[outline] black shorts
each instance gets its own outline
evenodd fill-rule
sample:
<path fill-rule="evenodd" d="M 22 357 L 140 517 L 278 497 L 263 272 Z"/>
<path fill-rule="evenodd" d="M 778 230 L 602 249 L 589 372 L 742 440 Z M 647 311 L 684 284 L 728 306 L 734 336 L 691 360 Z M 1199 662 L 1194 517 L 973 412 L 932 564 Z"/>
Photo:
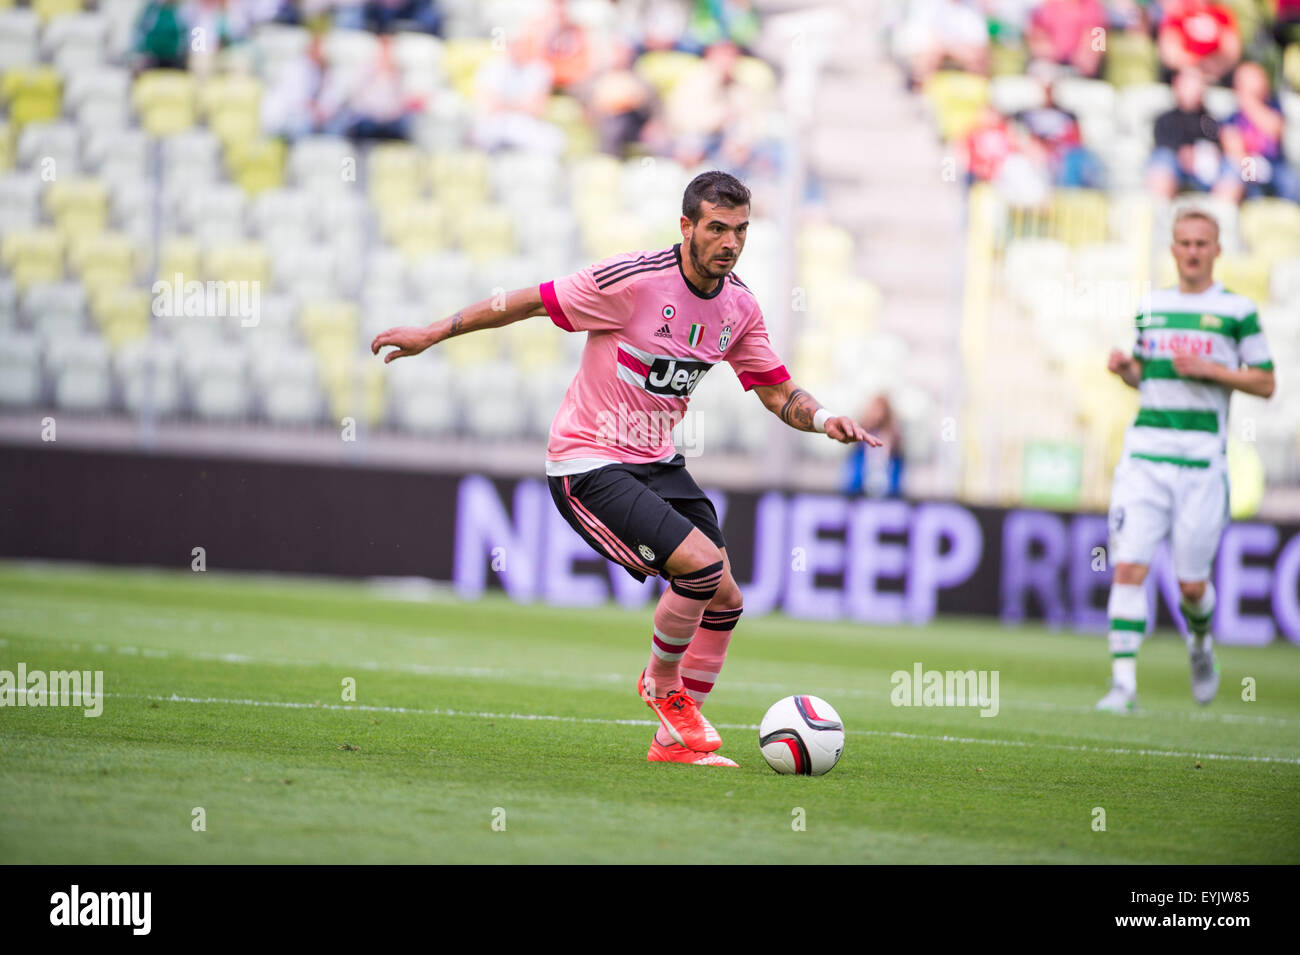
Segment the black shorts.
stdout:
<path fill-rule="evenodd" d="M 664 563 L 695 527 L 720 548 L 726 546 L 713 505 L 686 470 L 684 457 L 679 454 L 666 463 L 636 464 L 613 464 L 575 475 L 548 477 L 548 481 L 555 504 L 570 525 L 598 553 L 624 566 L 638 582 L 662 573 Z"/>

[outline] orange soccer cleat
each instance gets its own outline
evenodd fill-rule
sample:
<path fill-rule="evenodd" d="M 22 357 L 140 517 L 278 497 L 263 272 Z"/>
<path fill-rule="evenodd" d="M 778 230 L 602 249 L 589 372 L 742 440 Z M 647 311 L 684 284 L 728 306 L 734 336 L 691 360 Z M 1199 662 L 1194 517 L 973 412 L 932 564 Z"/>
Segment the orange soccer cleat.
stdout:
<path fill-rule="evenodd" d="M 696 752 L 674 743 L 665 746 L 653 740 L 647 755 L 647 761 L 654 762 L 658 761 L 683 763 L 693 765 L 729 767 L 738 767 L 737 763 L 717 753 Z"/>
<path fill-rule="evenodd" d="M 699 753 L 710 753 L 721 747 L 721 737 L 701 713 L 698 704 L 681 688 L 662 696 L 655 696 L 652 682 L 648 684 L 645 670 L 638 679 L 637 689 L 641 697 L 657 715 L 666 732 L 681 746 Z"/>

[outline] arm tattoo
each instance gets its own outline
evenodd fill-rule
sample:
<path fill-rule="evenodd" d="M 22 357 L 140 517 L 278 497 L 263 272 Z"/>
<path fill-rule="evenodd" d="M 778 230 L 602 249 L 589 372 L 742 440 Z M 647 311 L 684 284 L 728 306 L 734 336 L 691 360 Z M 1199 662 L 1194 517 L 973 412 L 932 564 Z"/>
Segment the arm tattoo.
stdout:
<path fill-rule="evenodd" d="M 798 430 L 813 431 L 813 422 L 816 409 L 816 403 L 808 393 L 800 388 L 796 388 L 789 396 L 779 412 L 779 418 L 789 426 Z"/>
<path fill-rule="evenodd" d="M 459 310 L 452 318 L 447 337 L 451 337 L 459 334 L 463 320 L 463 314 Z"/>

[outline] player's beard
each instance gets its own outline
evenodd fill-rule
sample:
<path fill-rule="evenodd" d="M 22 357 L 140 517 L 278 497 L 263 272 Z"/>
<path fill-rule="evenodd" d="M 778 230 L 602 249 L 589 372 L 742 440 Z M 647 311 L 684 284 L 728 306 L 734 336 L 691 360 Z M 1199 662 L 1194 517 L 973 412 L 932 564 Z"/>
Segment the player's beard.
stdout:
<path fill-rule="evenodd" d="M 697 274 L 710 279 L 721 280 L 734 268 L 735 258 L 731 259 L 720 271 L 711 266 L 710 261 L 703 256 L 696 242 L 695 236 L 693 234 L 689 246 L 689 252 L 693 268 Z"/>

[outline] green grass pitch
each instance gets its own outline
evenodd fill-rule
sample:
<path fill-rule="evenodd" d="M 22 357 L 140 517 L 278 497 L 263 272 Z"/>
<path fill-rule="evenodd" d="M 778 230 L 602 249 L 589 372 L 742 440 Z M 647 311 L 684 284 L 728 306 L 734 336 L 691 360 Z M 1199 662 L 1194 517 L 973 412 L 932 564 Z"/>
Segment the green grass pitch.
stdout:
<path fill-rule="evenodd" d="M 75 707 L 0 707 L 0 863 L 457 862 L 1300 863 L 1300 650 L 1290 646 L 1219 649 L 1224 676 L 1218 701 L 1202 709 L 1190 699 L 1185 652 L 1175 634 L 1157 634 L 1139 654 L 1140 713 L 1125 717 L 1092 712 L 1110 674 L 1104 641 L 1030 626 L 1011 630 L 989 621 L 945 620 L 920 629 L 813 623 L 775 616 L 741 620 L 721 682 L 706 707 L 739 771 L 645 763 L 652 716 L 635 694 L 634 681 L 648 654 L 649 613 L 519 606 L 497 597 L 467 604 L 448 596 L 403 601 L 362 583 L 273 579 L 232 575 L 0 564 L 0 670 L 103 670 L 106 699 L 98 719 Z M 834 772 L 821 778 L 778 777 L 758 753 L 756 724 L 772 701 L 796 691 L 823 696 L 837 708 L 849 730 L 844 755 Z M 997 670 L 1001 705 L 992 719 L 973 708 L 892 706 L 890 674 L 918 663 L 931 670 Z M 1241 699 L 1246 677 L 1254 678 L 1256 701 Z M 343 699 L 347 679 L 355 680 L 355 703 Z M 195 808 L 202 808 L 206 830 L 194 831 Z"/>

